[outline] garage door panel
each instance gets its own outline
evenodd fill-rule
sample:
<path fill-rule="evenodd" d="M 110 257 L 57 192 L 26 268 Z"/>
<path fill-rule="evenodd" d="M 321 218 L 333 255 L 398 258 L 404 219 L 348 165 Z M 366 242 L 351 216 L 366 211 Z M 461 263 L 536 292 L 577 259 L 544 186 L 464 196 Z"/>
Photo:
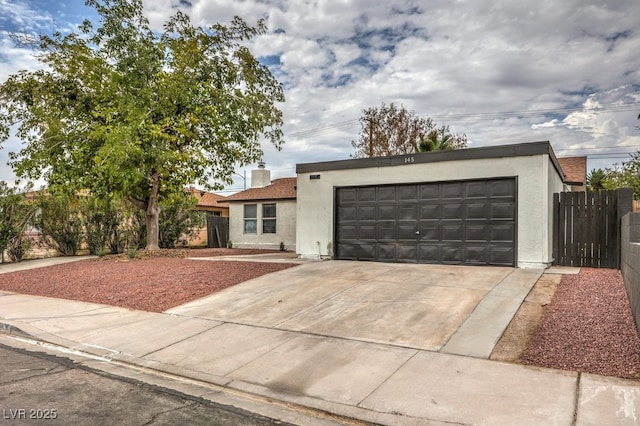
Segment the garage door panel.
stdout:
<path fill-rule="evenodd" d="M 377 200 L 380 201 L 395 201 L 397 200 L 396 195 L 396 187 L 391 186 L 389 187 L 382 187 L 378 188 L 378 195 Z"/>
<path fill-rule="evenodd" d="M 466 224 L 466 241 L 487 241 L 490 233 L 491 226 L 486 224 Z"/>
<path fill-rule="evenodd" d="M 357 199 L 357 201 L 362 202 L 375 202 L 376 200 L 376 192 L 375 188 L 371 187 L 367 187 L 363 188 L 359 188 Z"/>
<path fill-rule="evenodd" d="M 368 220 L 375 221 L 376 219 L 376 209 L 374 205 L 370 205 L 372 206 L 358 206 L 357 211 L 357 215 L 358 220 Z"/>
<path fill-rule="evenodd" d="M 396 215 L 397 207 L 395 204 L 381 204 L 377 206 L 377 220 L 395 220 L 397 219 Z"/>
<path fill-rule="evenodd" d="M 457 224 L 442 224 L 442 241 L 464 241 L 464 228 L 462 222 Z"/>
<path fill-rule="evenodd" d="M 386 222 L 382 223 L 378 223 L 376 226 L 377 231 L 376 232 L 378 240 L 384 240 L 395 241 L 398 239 L 397 232 L 397 226 L 395 222 Z"/>
<path fill-rule="evenodd" d="M 502 179 L 504 180 L 489 181 L 489 192 L 492 197 L 502 197 L 513 198 L 516 192 L 514 179 Z"/>
<path fill-rule="evenodd" d="M 501 179 L 487 180 L 390 185 L 353 188 L 337 188 L 336 205 L 336 255 L 342 259 L 376 260 L 392 262 L 514 265 L 516 260 L 516 236 L 517 228 L 516 179 Z"/>
<path fill-rule="evenodd" d="M 399 224 L 397 230 L 398 228 L 398 241 L 416 241 L 416 229 L 415 224 L 412 223 L 407 225 Z"/>
<path fill-rule="evenodd" d="M 432 241 L 442 241 L 441 230 L 441 226 L 438 222 L 434 223 L 425 224 L 424 222 L 421 222 L 419 228 L 419 238 L 421 242 Z"/>
<path fill-rule="evenodd" d="M 512 223 L 505 223 L 507 224 L 493 225 L 490 228 L 490 235 L 489 240 L 495 242 L 500 241 L 507 242 L 511 242 L 515 233 L 515 225 Z"/>
<path fill-rule="evenodd" d="M 416 263 L 416 244 L 398 244 L 397 249 L 397 261 L 405 263 Z"/>
<path fill-rule="evenodd" d="M 397 246 L 394 242 L 394 244 L 378 244 L 377 248 L 378 260 L 385 261 L 393 261 L 397 260 Z"/>
<path fill-rule="evenodd" d="M 441 259 L 442 263 L 454 264 L 458 264 L 462 263 L 462 246 L 443 245 L 441 249 Z"/>
<path fill-rule="evenodd" d="M 356 188 L 341 188 L 341 189 L 338 193 L 338 202 L 341 203 L 348 203 L 357 201 L 358 197 L 357 199 L 358 189 Z"/>
<path fill-rule="evenodd" d="M 449 219 L 461 220 L 464 216 L 463 215 L 464 211 L 462 203 L 447 203 L 442 206 L 442 219 L 446 220 Z"/>
<path fill-rule="evenodd" d="M 423 184 L 419 186 L 419 200 L 439 200 L 440 196 L 440 190 L 438 184 Z"/>
<path fill-rule="evenodd" d="M 504 202 L 498 203 L 492 203 L 491 205 L 490 214 L 489 218 L 493 220 L 498 219 L 511 220 L 515 220 L 515 207 L 514 203 Z"/>
<path fill-rule="evenodd" d="M 421 204 L 419 207 L 419 220 L 432 219 L 441 219 L 441 213 L 442 209 L 440 204 L 434 204 L 431 203 L 427 204 Z"/>
<path fill-rule="evenodd" d="M 410 205 L 412 204 L 400 204 L 397 211 L 398 215 L 398 220 L 405 221 L 405 220 L 416 221 L 418 217 L 417 212 L 417 204 Z"/>
<path fill-rule="evenodd" d="M 397 192 L 399 202 L 400 201 L 417 201 L 417 185 L 405 185 L 403 186 L 399 186 Z"/>
<path fill-rule="evenodd" d="M 463 187 L 461 182 L 451 182 L 449 183 L 442 183 L 441 185 L 442 191 L 441 189 L 442 199 L 463 199 Z"/>
<path fill-rule="evenodd" d="M 374 224 L 370 224 L 362 225 L 362 224 L 358 226 L 358 240 L 368 240 L 375 241 L 376 239 L 376 225 Z"/>
<path fill-rule="evenodd" d="M 377 253 L 376 249 L 377 243 L 361 243 L 357 245 L 357 255 L 359 260 L 377 260 Z"/>
<path fill-rule="evenodd" d="M 490 248 L 485 245 L 476 245 L 478 246 L 470 245 L 464 245 L 464 264 L 487 264 L 488 259 L 487 254 Z"/>
<path fill-rule="evenodd" d="M 487 193 L 487 183 L 484 181 L 479 181 L 475 182 L 468 182 L 465 186 L 465 199 L 480 198 L 487 198 L 488 194 Z"/>
<path fill-rule="evenodd" d="M 357 227 L 355 224 L 353 225 L 339 225 L 338 229 L 338 233 L 340 237 L 341 240 L 355 240 L 358 238 Z"/>
<path fill-rule="evenodd" d="M 505 246 L 504 247 L 496 246 L 492 246 L 490 249 L 490 254 L 489 263 L 493 265 L 506 266 L 511 266 L 514 264 L 513 253 L 513 248 Z"/>
<path fill-rule="evenodd" d="M 343 207 L 339 207 L 337 216 L 339 221 L 341 222 L 348 221 L 356 221 L 358 216 L 357 215 L 358 208 L 355 206 L 345 206 Z"/>
<path fill-rule="evenodd" d="M 337 245 L 337 252 L 340 259 L 347 260 L 358 260 L 358 245 L 350 243 L 341 243 Z"/>
<path fill-rule="evenodd" d="M 474 202 L 465 204 L 465 219 L 470 220 L 468 219 L 481 220 L 486 220 L 490 211 L 490 203 L 482 203 Z"/>
<path fill-rule="evenodd" d="M 418 263 L 439 263 L 441 258 L 440 249 L 440 244 L 418 244 Z"/>

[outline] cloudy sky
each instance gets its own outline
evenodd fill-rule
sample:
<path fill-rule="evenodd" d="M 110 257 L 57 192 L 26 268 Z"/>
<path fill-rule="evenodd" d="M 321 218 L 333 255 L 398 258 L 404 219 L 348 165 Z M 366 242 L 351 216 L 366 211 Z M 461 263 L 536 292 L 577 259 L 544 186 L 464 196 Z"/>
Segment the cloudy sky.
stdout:
<path fill-rule="evenodd" d="M 217 22 L 226 23 L 236 14 L 251 23 L 265 17 L 270 31 L 252 43 L 251 49 L 284 84 L 286 101 L 283 105 L 285 145 L 281 152 L 265 144 L 265 160 L 274 177 L 295 176 L 295 163 L 344 159 L 354 152 L 350 142 L 358 138 L 362 109 L 396 102 L 421 115 L 432 117 L 437 124 L 448 124 L 455 133 L 466 133 L 471 147 L 549 140 L 558 156 L 587 155 L 589 169 L 609 166 L 627 160 L 628 153 L 640 150 L 640 131 L 636 128 L 640 111 L 640 16 L 637 12 L 637 0 L 565 0 L 561 1 L 447 0 L 401 1 L 353 0 L 144 0 L 145 11 L 155 29 L 161 30 L 163 22 L 179 7 L 198 25 L 207 26 Z M 85 18 L 95 18 L 95 13 L 80 0 L 0 0 L 0 82 L 19 70 L 39 67 L 30 52 L 16 47 L 8 37 L 9 33 L 41 34 L 56 30 L 71 31 Z M 19 149 L 20 141 L 11 138 L 0 152 L 0 180 L 13 180 L 11 169 L 5 165 L 8 151 Z M 237 178 L 232 188 L 242 188 L 242 179 Z"/>

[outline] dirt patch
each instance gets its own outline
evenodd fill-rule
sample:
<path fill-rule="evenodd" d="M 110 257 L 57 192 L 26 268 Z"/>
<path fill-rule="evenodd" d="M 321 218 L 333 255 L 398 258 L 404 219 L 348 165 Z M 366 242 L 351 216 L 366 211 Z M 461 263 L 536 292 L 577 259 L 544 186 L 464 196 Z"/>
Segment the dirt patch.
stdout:
<path fill-rule="evenodd" d="M 544 314 L 544 309 L 551 301 L 561 280 L 562 275 L 552 274 L 543 274 L 523 302 L 519 309 L 491 354 L 490 359 L 511 362 L 521 362 L 521 357 L 527 346 L 530 340 L 533 336 Z"/>
<path fill-rule="evenodd" d="M 640 371 L 640 344 L 621 275 L 618 270 L 582 268 L 578 275 L 563 275 L 554 292 L 553 275 L 544 274 L 523 304 L 494 350 L 491 359 L 522 363 L 530 365 L 627 378 L 637 378 Z M 547 304 L 549 294 L 553 295 L 551 302 Z"/>
<path fill-rule="evenodd" d="M 185 259 L 183 255 L 176 252 L 161 254 L 157 253 L 144 255 L 142 259 L 131 260 L 121 256 L 107 256 L 101 259 L 80 261 L 31 270 L 2 274 L 0 281 L 0 290 L 40 296 L 51 297 L 97 303 L 153 312 L 161 312 L 260 276 L 296 266 L 295 264 L 236 261 L 202 261 Z M 215 249 L 219 255 L 235 254 L 230 251 L 225 252 L 219 251 L 227 249 Z M 266 253 L 258 250 L 250 252 L 241 250 L 241 254 Z M 205 251 L 197 250 L 200 256 L 205 256 Z"/>

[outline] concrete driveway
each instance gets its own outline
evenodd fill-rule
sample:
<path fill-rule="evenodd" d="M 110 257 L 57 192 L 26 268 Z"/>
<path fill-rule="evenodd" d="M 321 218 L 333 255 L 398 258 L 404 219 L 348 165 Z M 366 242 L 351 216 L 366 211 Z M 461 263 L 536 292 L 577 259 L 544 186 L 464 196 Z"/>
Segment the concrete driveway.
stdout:
<path fill-rule="evenodd" d="M 341 261 L 326 261 L 303 264 L 297 267 L 274 273 L 246 282 L 205 298 L 171 309 L 166 313 L 288 331 L 301 331 L 308 334 L 387 344 L 410 348 L 487 358 L 520 305 L 543 271 L 500 267 L 399 264 Z"/>

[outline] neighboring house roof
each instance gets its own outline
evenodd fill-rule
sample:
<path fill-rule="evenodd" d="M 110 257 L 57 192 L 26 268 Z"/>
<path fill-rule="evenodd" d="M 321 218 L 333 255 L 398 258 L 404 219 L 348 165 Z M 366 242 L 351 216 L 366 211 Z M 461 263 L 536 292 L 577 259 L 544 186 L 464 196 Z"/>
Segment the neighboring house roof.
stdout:
<path fill-rule="evenodd" d="M 572 185 L 586 185 L 587 156 L 578 156 L 576 157 L 571 157 L 557 158 L 564 173 L 565 177 L 564 176 L 565 183 Z"/>
<path fill-rule="evenodd" d="M 251 188 L 227 197 L 225 200 L 230 202 L 239 201 L 271 200 L 274 199 L 296 199 L 296 193 L 297 177 L 291 177 L 289 178 L 282 178 L 273 180 L 271 184 L 267 186 L 258 188 Z"/>
<path fill-rule="evenodd" d="M 196 197 L 198 201 L 196 208 L 209 208 L 213 207 L 222 208 L 227 208 L 230 206 L 226 201 L 226 197 L 221 195 L 192 188 L 187 189 Z"/>

